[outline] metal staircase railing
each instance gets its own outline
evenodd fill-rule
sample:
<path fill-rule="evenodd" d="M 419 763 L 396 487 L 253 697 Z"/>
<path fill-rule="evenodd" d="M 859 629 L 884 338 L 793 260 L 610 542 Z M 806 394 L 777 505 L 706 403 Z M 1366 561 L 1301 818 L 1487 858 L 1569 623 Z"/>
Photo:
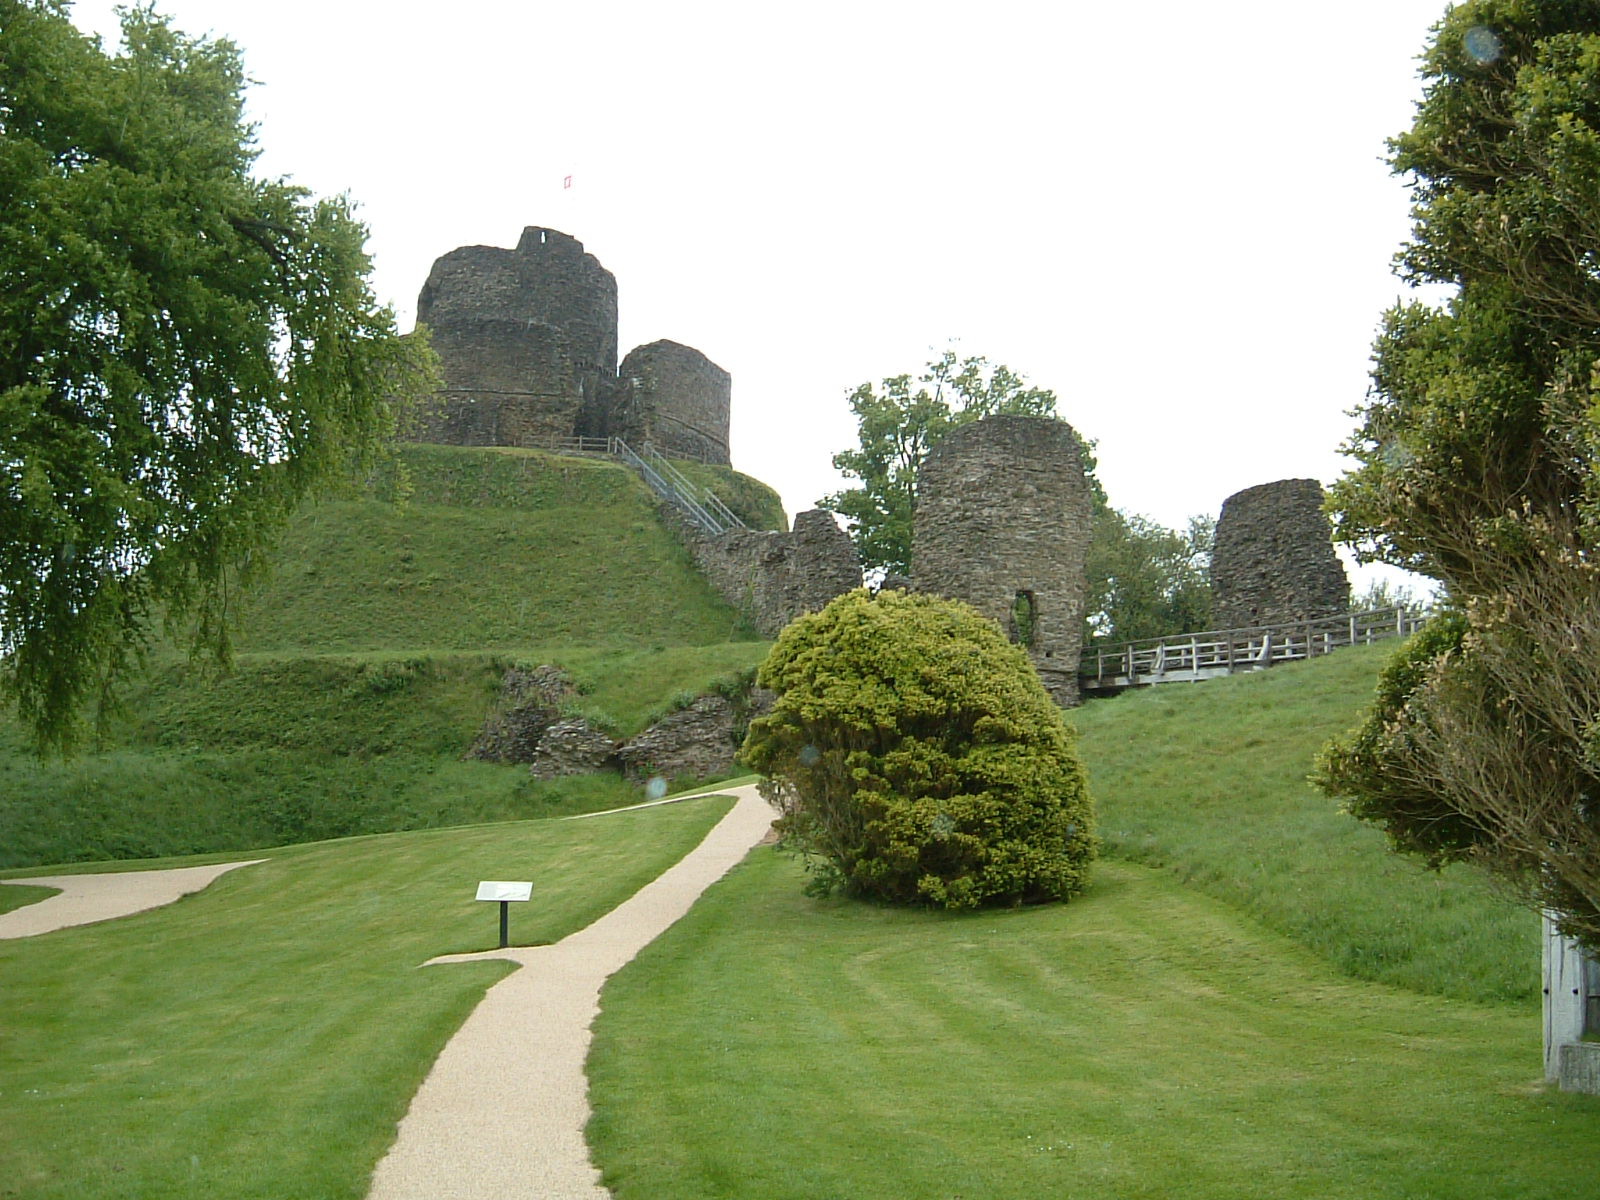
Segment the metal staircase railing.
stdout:
<path fill-rule="evenodd" d="M 679 507 L 697 527 L 712 535 L 722 534 L 730 528 L 748 528 L 720 499 L 707 489 L 695 485 L 649 443 L 645 443 L 636 451 L 620 438 L 609 439 L 611 453 L 639 471 L 646 482 L 658 495 Z"/>

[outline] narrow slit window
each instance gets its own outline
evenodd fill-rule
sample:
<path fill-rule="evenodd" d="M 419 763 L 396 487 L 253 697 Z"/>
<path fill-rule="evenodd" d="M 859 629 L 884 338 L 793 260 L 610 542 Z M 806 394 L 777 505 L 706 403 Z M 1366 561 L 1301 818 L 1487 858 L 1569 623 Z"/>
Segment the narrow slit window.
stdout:
<path fill-rule="evenodd" d="M 1018 590 L 1015 594 L 1012 610 L 1012 640 L 1028 649 L 1035 645 L 1036 635 L 1036 603 L 1034 593 L 1026 590 Z"/>

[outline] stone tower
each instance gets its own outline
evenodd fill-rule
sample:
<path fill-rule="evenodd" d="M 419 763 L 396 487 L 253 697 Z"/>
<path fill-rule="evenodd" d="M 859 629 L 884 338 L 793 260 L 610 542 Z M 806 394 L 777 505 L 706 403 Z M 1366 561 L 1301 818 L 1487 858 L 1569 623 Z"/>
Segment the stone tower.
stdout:
<path fill-rule="evenodd" d="M 666 456 L 688 458 L 730 466 L 729 431 L 731 404 L 731 376 L 696 349 L 663 339 L 629 351 L 620 368 L 617 404 L 613 407 L 609 433 L 635 444 L 650 442 Z"/>
<path fill-rule="evenodd" d="M 529 226 L 513 250 L 484 246 L 461 247 L 437 259 L 418 297 L 418 323 L 430 327 L 446 384 L 438 405 L 424 418 L 424 439 L 471 445 L 534 445 L 604 426 L 615 385 L 617 354 L 617 289 L 614 277 L 571 236 L 552 230 Z"/>
<path fill-rule="evenodd" d="M 1065 422 L 1042 417 L 994 416 L 954 430 L 929 453 L 921 468 L 913 541 L 913 576 L 917 590 L 966 601 L 1026 647 L 1046 686 L 1060 705 L 1078 703 L 1078 674 L 1086 593 L 1085 562 L 1091 534 L 1092 501 L 1083 468 L 1077 435 Z"/>
<path fill-rule="evenodd" d="M 1220 629 L 1282 624 L 1340 614 L 1349 609 L 1349 582 L 1334 550 L 1321 485 L 1314 479 L 1288 479 L 1247 488 L 1224 501 L 1217 526 L 1211 570 L 1215 623 Z"/>
<path fill-rule="evenodd" d="M 730 375 L 697 350 L 671 341 L 658 341 L 631 351 L 618 375 L 618 305 L 616 280 L 576 238 L 552 229 L 528 226 L 514 249 L 483 246 L 461 247 L 437 259 L 418 297 L 418 324 L 429 326 L 446 385 L 435 403 L 419 416 L 418 440 L 455 444 L 539 447 L 570 437 L 621 437 L 637 446 L 647 442 L 668 456 L 729 465 Z"/>

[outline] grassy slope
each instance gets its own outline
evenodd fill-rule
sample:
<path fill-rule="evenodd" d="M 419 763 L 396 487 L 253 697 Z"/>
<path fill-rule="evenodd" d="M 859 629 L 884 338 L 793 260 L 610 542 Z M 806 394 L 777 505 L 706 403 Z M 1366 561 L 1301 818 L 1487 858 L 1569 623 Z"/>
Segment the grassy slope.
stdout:
<path fill-rule="evenodd" d="M 535 902 L 515 907 L 511 932 L 517 945 L 555 941 L 608 911 L 690 849 L 730 803 L 712 798 L 581 822 L 530 822 L 300 846 L 273 853 L 269 862 L 230 873 L 204 892 L 147 914 L 0 944 L 0 1195 L 39 1200 L 176 1200 L 202 1196 L 223 1200 L 358 1200 L 413 1093 L 445 1041 L 507 965 L 490 962 L 417 969 L 433 955 L 493 947 L 498 933 L 495 906 L 472 901 L 477 879 L 535 879 Z"/>
<path fill-rule="evenodd" d="M 101 752 L 67 764 L 34 762 L 13 727 L 0 724 L 0 866 L 256 848 L 335 836 L 545 815 L 626 804 L 634 792 L 617 778 L 532 782 L 523 769 L 460 761 L 495 701 L 500 674 L 510 662 L 566 664 L 585 693 L 577 707 L 619 737 L 635 734 L 683 693 L 696 693 L 759 662 L 766 648 L 693 569 L 685 552 L 657 520 L 649 494 L 633 473 L 610 462 L 521 451 L 416 445 L 403 448 L 397 467 L 371 481 L 366 493 L 310 508 L 286 535 L 272 577 L 241 613 L 236 672 L 224 678 L 172 657 L 126 695 L 128 718 L 113 725 Z M 737 493 L 755 511 L 775 497 L 748 479 Z"/>
<path fill-rule="evenodd" d="M 1389 854 L 1380 835 L 1346 818 L 1304 782 L 1317 747 L 1355 722 L 1388 649 L 1382 647 L 1252 676 L 1130 694 L 1076 711 L 1109 853 L 1087 895 L 1070 905 L 956 918 L 805 898 L 797 865 L 767 851 L 729 878 L 608 986 L 591 1061 L 595 1154 L 618 1198 L 848 1196 L 1028 1198 L 1061 1195 L 1236 1197 L 1549 1198 L 1585 1194 L 1600 1167 L 1600 1102 L 1540 1089 L 1536 922 L 1464 872 L 1433 876 Z"/>
<path fill-rule="evenodd" d="M 370 497 L 328 502 L 307 511 L 283 542 L 272 579 L 245 611 L 238 643 L 241 650 L 312 653 L 387 650 L 515 649 L 552 644 L 622 648 L 707 644 L 754 637 L 693 568 L 687 553 L 659 521 L 649 492 L 632 471 L 608 461 L 561 457 L 538 452 L 417 445 L 402 451 L 408 496 L 396 506 L 396 482 L 388 476 L 374 480 Z"/>
<path fill-rule="evenodd" d="M 1074 713 L 1099 812 L 1101 833 L 1110 854 L 1174 870 L 1180 878 L 1234 904 L 1303 943 L 1352 976 L 1442 994 L 1481 999 L 1531 999 L 1538 994 L 1537 918 L 1489 893 L 1478 874 L 1464 867 L 1436 875 L 1390 853 L 1380 832 L 1350 819 L 1306 781 L 1315 753 L 1328 739 L 1351 729 L 1393 645 L 1345 650 L 1324 660 L 1194 685 L 1166 685 L 1091 703 Z"/>

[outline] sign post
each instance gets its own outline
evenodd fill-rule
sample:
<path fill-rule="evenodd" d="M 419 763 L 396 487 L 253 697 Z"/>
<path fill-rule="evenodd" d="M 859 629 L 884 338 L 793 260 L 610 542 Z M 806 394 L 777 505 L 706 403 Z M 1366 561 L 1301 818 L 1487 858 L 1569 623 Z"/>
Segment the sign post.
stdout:
<path fill-rule="evenodd" d="M 526 902 L 531 899 L 532 882 L 500 881 L 480 881 L 475 899 L 479 901 L 498 901 L 500 906 L 500 948 L 507 948 L 509 944 L 509 902 Z"/>

